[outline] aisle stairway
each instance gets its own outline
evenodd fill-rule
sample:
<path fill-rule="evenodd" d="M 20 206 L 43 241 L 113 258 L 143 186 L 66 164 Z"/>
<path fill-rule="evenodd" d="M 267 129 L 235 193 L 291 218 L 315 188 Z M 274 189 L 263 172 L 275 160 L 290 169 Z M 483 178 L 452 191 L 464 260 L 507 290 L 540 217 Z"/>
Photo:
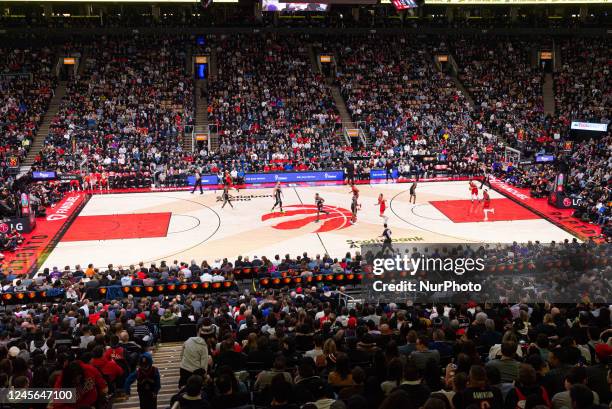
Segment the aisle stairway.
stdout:
<path fill-rule="evenodd" d="M 555 111 L 554 81 L 551 73 L 546 73 L 544 79 L 543 88 L 542 86 L 543 100 L 544 110 L 545 114 L 554 115 Z"/>
<path fill-rule="evenodd" d="M 196 96 L 195 129 L 196 133 L 208 133 L 209 128 L 208 113 L 207 85 L 206 80 L 196 80 Z M 210 133 L 212 150 L 216 150 L 218 147 L 218 137 L 216 133 L 214 134 Z M 191 140 L 189 137 L 189 141 L 184 141 L 183 145 L 184 149 L 191 150 Z"/>
<path fill-rule="evenodd" d="M 153 352 L 153 361 L 155 366 L 159 369 L 161 378 L 161 389 L 158 395 L 157 408 L 168 408 L 172 396 L 177 393 L 178 389 L 180 355 L 182 347 L 182 343 L 165 343 L 159 344 L 155 352 Z M 136 383 L 132 384 L 130 399 L 122 402 L 117 402 L 113 404 L 113 409 L 139 409 L 139 403 L 138 394 L 136 390 Z"/>
<path fill-rule="evenodd" d="M 34 138 L 27 156 L 23 164 L 25 166 L 31 166 L 34 162 L 35 158 L 42 148 L 46 137 L 49 132 L 49 128 L 52 120 L 59 111 L 62 99 L 66 94 L 67 81 L 60 81 L 50 102 L 48 110 L 44 115 L 40 126 Z"/>
<path fill-rule="evenodd" d="M 318 74 L 320 73 L 320 69 L 318 65 L 318 62 L 316 54 L 314 48 L 313 44 L 309 44 L 308 47 L 309 58 L 310 60 L 312 71 Z"/>
<path fill-rule="evenodd" d="M 463 84 L 457 76 L 450 76 L 450 77 L 453 81 L 453 82 L 456 87 L 461 93 L 465 98 L 471 108 L 475 107 L 475 103 L 473 98 L 470 92 L 469 93 Z"/>
<path fill-rule="evenodd" d="M 357 129 L 357 126 L 354 124 L 346 106 L 344 99 L 338 86 L 334 85 L 330 85 L 332 96 L 337 109 L 340 115 L 343 127 L 336 130 L 336 139 L 340 141 L 343 140 L 348 144 L 351 144 L 344 132 L 344 128 L 353 129 Z"/>
<path fill-rule="evenodd" d="M 216 79 L 218 75 L 218 74 L 217 54 L 216 49 L 212 48 L 210 54 L 210 66 L 209 68 L 210 72 L 209 72 L 211 79 Z"/>
<path fill-rule="evenodd" d="M 356 128 L 355 124 L 354 124 L 346 106 L 344 99 L 341 94 L 341 92 L 338 86 L 334 85 L 330 86 L 335 104 L 338 110 L 342 120 L 342 123 L 353 128 Z"/>

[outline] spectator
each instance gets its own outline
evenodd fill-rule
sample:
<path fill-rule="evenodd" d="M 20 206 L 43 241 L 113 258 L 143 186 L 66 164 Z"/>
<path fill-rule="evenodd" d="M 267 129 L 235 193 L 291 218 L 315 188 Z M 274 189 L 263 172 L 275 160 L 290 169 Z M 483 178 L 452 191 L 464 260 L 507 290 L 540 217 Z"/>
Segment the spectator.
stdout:
<path fill-rule="evenodd" d="M 545 389 L 537 383 L 536 371 L 533 367 L 527 364 L 520 364 L 518 377 L 513 389 L 509 391 L 506 397 L 504 406 L 506 409 L 523 408 L 533 408 L 533 406 L 542 405 L 551 408 L 551 401 Z"/>
<path fill-rule="evenodd" d="M 438 350 L 434 349 L 429 349 L 429 340 L 426 336 L 421 336 L 417 339 L 416 346 L 416 350 L 410 354 L 410 358 L 415 364 L 420 372 L 424 370 L 428 361 L 433 359 L 437 365 L 440 361 L 440 354 Z"/>
<path fill-rule="evenodd" d="M 487 366 L 496 367 L 500 373 L 502 382 L 512 382 L 518 379 L 520 363 L 515 358 L 516 348 L 516 344 L 510 341 L 502 342 L 501 349 L 501 358 L 492 360 L 487 363 Z"/>
<path fill-rule="evenodd" d="M 202 377 L 198 375 L 191 375 L 188 379 L 184 388 L 176 395 L 171 398 L 171 409 L 209 409 L 210 405 L 203 395 L 203 385 L 204 385 Z"/>
<path fill-rule="evenodd" d="M 570 409 L 572 408 L 572 401 L 570 395 L 571 388 L 575 385 L 586 385 L 587 381 L 587 373 L 585 367 L 573 367 L 565 378 L 565 391 L 555 394 L 552 399 L 552 409 L 561 409 L 565 408 Z M 592 402 L 595 406 L 599 404 L 599 396 L 596 391 L 592 391 L 593 397 Z"/>
<path fill-rule="evenodd" d="M 483 405 L 494 409 L 503 407 L 501 392 L 497 388 L 492 388 L 487 384 L 485 367 L 474 365 L 469 369 L 468 387 L 462 391 L 456 393 L 453 399 L 453 404 L 456 409 L 464 409 L 474 405 L 478 406 Z"/>
<path fill-rule="evenodd" d="M 208 347 L 205 339 L 210 335 L 207 328 L 203 326 L 199 330 L 198 336 L 189 338 L 184 344 L 182 349 L 181 356 L 180 371 L 179 388 L 185 385 L 190 376 L 195 375 L 204 376 L 206 373 L 210 364 L 209 359 Z"/>

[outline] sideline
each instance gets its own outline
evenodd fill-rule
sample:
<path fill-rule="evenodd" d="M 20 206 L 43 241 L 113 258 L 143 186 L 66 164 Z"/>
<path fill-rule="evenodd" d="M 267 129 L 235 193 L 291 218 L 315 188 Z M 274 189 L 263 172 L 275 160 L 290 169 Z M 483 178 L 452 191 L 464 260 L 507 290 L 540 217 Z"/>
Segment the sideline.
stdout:
<path fill-rule="evenodd" d="M 31 275 L 44 261 L 59 241 L 66 230 L 82 209 L 88 200 L 89 196 L 83 192 L 67 194 L 56 206 L 47 208 L 47 215 L 45 218 L 39 217 L 36 220 L 36 226 L 32 232 L 23 235 L 25 240 L 17 249 L 15 252 L 4 252 L 5 257 L 1 264 L 7 276 L 11 271 L 13 275 L 23 276 Z"/>
<path fill-rule="evenodd" d="M 596 242 L 604 242 L 598 237 L 602 234 L 599 226 L 585 222 L 573 217 L 574 209 L 559 209 L 549 204 L 547 198 L 535 198 L 531 197 L 529 190 L 510 185 L 492 176 L 490 178 L 491 185 L 494 190 L 532 211 L 543 218 L 580 239 L 584 241 L 592 239 Z"/>

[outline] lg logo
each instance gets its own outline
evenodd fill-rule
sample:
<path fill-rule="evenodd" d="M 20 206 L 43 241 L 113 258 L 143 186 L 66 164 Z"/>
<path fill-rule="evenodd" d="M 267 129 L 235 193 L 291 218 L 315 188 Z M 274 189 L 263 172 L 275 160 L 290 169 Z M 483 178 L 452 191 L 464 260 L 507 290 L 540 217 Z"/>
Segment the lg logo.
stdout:
<path fill-rule="evenodd" d="M 12 223 L 10 224 L 6 223 L 0 223 L 0 233 L 5 234 L 9 232 L 13 229 L 17 230 L 19 232 L 23 232 L 24 228 L 23 223 Z"/>

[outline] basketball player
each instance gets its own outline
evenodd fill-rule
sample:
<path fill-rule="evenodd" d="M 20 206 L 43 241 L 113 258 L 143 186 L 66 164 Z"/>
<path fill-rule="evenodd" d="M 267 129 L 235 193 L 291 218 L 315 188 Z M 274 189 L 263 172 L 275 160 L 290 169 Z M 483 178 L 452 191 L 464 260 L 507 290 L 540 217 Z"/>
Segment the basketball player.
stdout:
<path fill-rule="evenodd" d="M 488 221 L 488 214 L 490 213 L 494 213 L 494 208 L 490 208 L 490 197 L 488 193 L 488 189 L 484 189 L 483 194 L 483 207 L 484 217 L 485 215 L 484 221 Z"/>
<path fill-rule="evenodd" d="M 409 203 L 417 204 L 416 203 L 416 193 L 417 183 L 418 182 L 414 181 L 410 188 L 410 194 Z"/>
<path fill-rule="evenodd" d="M 355 224 L 357 217 L 357 213 L 360 207 L 359 202 L 358 204 L 359 195 L 359 191 L 353 184 L 351 187 L 352 192 L 351 209 L 352 215 L 351 220 L 351 224 Z"/>
<path fill-rule="evenodd" d="M 469 182 L 469 187 L 471 194 L 471 201 L 474 202 L 474 200 L 478 200 L 478 188 L 472 179 Z"/>
<path fill-rule="evenodd" d="M 100 182 L 99 187 L 100 185 L 100 190 L 104 189 L 109 190 L 108 176 L 106 172 L 102 172 L 100 178 Z"/>
<path fill-rule="evenodd" d="M 317 207 L 317 219 L 314 221 L 317 223 L 319 222 L 319 218 L 321 213 L 329 214 L 329 212 L 323 209 L 324 203 L 324 199 L 318 194 L 320 193 L 316 193 L 315 196 L 315 203 Z"/>
<path fill-rule="evenodd" d="M 378 198 L 378 202 L 375 204 L 379 206 L 379 216 L 383 218 L 386 224 L 388 218 L 389 217 L 385 216 L 386 206 L 386 198 L 385 200 L 382 193 L 381 193 Z"/>
<path fill-rule="evenodd" d="M 282 194 L 281 187 L 281 183 L 277 181 L 274 191 L 275 202 L 271 210 L 272 213 L 278 204 L 279 208 L 280 206 L 280 213 L 284 213 L 282 202 L 283 192 Z"/>
<path fill-rule="evenodd" d="M 200 192 L 201 196 L 203 194 L 202 179 L 201 173 L 196 169 L 194 173 L 195 181 L 195 183 L 192 191 L 191 192 L 192 195 L 196 190 L 199 185 Z"/>
<path fill-rule="evenodd" d="M 90 189 L 93 190 L 95 189 L 98 182 L 97 174 L 94 172 L 93 171 L 90 175 Z"/>
<path fill-rule="evenodd" d="M 228 204 L 233 208 L 234 208 L 232 204 L 230 194 L 229 196 L 229 191 L 230 187 L 228 184 L 224 184 L 222 196 L 223 202 L 222 208 L 224 208 L 226 204 Z"/>
<path fill-rule="evenodd" d="M 385 172 L 386 170 L 385 177 L 387 183 L 390 178 L 392 182 L 394 181 L 393 176 L 393 165 L 394 165 L 391 159 L 388 159 L 385 165 Z"/>
<path fill-rule="evenodd" d="M 383 245 L 380 253 L 384 255 L 386 249 L 390 250 L 393 255 L 394 251 L 392 247 L 392 233 L 390 229 L 388 227 L 386 223 L 385 222 L 383 233 L 379 237 L 383 239 Z"/>
<path fill-rule="evenodd" d="M 229 189 L 234 188 L 235 188 L 237 192 L 239 192 L 239 188 L 237 186 L 233 186 L 233 181 L 230 172 L 227 170 L 225 170 L 225 172 L 223 176 L 223 180 L 225 185 L 228 185 Z"/>

